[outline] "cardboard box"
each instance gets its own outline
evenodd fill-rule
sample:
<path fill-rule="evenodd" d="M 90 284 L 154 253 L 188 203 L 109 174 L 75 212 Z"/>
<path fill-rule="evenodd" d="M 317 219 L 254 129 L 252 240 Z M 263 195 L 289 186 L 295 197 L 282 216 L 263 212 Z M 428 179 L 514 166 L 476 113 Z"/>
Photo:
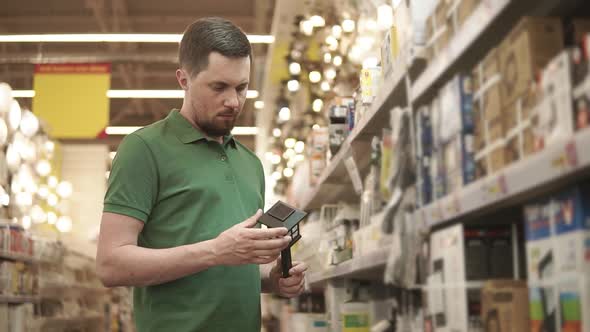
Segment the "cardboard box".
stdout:
<path fill-rule="evenodd" d="M 500 64 L 497 49 L 492 49 L 481 62 L 477 65 L 472 74 L 474 90 L 476 94 L 480 95 L 479 99 L 474 101 L 474 110 L 476 109 L 480 110 L 482 114 L 482 118 L 488 121 L 495 121 L 502 116 L 502 102 L 500 90 L 500 83 L 501 79 L 500 70 Z"/>
<path fill-rule="evenodd" d="M 563 39 L 560 18 L 542 18 L 524 17 L 502 42 L 499 47 L 500 65 L 502 75 L 501 92 L 504 105 L 512 105 L 516 99 L 525 93 L 537 75 L 554 56 L 558 54 L 563 47 Z"/>
<path fill-rule="evenodd" d="M 485 331 L 514 332 L 520 332 L 529 331 L 529 314 L 528 291 L 527 285 L 525 281 L 505 280 L 491 280 L 486 282 L 482 290 L 482 319 Z"/>
<path fill-rule="evenodd" d="M 459 133 L 453 139 L 443 146 L 444 156 L 445 169 L 447 176 L 447 192 L 452 192 L 459 189 L 475 180 L 475 165 L 473 143 L 473 135 Z"/>

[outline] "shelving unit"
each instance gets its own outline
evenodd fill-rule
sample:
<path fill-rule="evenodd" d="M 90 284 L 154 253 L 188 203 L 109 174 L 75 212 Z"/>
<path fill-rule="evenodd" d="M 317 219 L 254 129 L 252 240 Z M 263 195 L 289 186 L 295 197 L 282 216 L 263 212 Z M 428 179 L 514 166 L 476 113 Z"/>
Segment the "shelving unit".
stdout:
<path fill-rule="evenodd" d="M 67 328 L 69 329 L 77 327 L 84 327 L 90 324 L 96 324 L 100 323 L 104 318 L 100 315 L 85 315 L 87 316 L 73 317 L 60 317 L 44 318 L 35 320 L 33 324 L 35 327 L 36 325 L 41 332 L 47 329 L 52 329 Z"/>
<path fill-rule="evenodd" d="M 344 277 L 349 278 L 367 280 L 378 280 L 382 279 L 384 270 L 388 255 L 391 250 L 390 246 L 387 246 L 374 251 L 361 257 L 354 258 L 326 270 L 310 274 L 307 281 L 313 286 L 318 286 L 332 279 L 340 278 Z"/>
<path fill-rule="evenodd" d="M 0 295 L 0 304 L 16 304 L 31 303 L 38 302 L 40 297 L 32 296 L 4 295 Z"/>
<path fill-rule="evenodd" d="M 0 259 L 5 259 L 14 261 L 18 261 L 27 263 L 31 263 L 35 261 L 35 259 L 29 255 L 17 254 L 4 251 L 0 251 Z"/>

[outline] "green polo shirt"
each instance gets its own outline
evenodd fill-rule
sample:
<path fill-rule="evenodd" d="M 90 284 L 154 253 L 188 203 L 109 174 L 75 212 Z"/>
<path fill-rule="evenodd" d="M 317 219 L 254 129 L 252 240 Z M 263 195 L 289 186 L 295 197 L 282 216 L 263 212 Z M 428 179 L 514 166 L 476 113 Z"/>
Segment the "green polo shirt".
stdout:
<path fill-rule="evenodd" d="M 231 136 L 225 136 L 223 144 L 207 138 L 190 124 L 177 110 L 173 110 L 166 118 L 127 136 L 120 145 L 111 171 L 104 203 L 104 211 L 133 217 L 145 223 L 138 239 L 138 245 L 147 248 L 166 248 L 195 243 L 215 238 L 222 232 L 253 215 L 259 208 L 263 209 L 264 193 L 264 177 L 261 163 L 253 153 Z M 235 266 L 218 266 L 165 284 L 134 288 L 134 312 L 138 332 L 173 331 L 177 332 L 216 331 L 260 331 L 260 276 L 258 264 Z"/>

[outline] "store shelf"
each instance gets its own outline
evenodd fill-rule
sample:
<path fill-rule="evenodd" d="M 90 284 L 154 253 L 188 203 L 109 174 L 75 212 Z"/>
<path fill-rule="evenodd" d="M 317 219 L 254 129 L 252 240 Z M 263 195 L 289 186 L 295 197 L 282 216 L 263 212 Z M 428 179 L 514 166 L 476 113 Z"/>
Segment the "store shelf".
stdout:
<path fill-rule="evenodd" d="M 4 295 L 0 295 L 0 303 L 7 304 L 16 304 L 29 303 L 38 302 L 39 298 L 35 296 L 20 296 Z"/>
<path fill-rule="evenodd" d="M 100 315 L 84 315 L 86 316 L 72 317 L 48 317 L 37 319 L 33 322 L 34 325 L 39 327 L 39 329 L 43 331 L 47 329 L 72 328 L 86 326 L 92 324 L 100 323 L 104 318 Z"/>
<path fill-rule="evenodd" d="M 40 290 L 41 298 L 55 298 L 74 297 L 78 297 L 83 295 L 94 296 L 99 295 L 106 294 L 107 290 L 106 288 L 91 285 L 77 284 L 65 284 L 51 283 L 40 286 Z"/>
<path fill-rule="evenodd" d="M 347 261 L 323 271 L 319 272 L 311 273 L 307 279 L 312 286 L 320 285 L 332 279 L 343 278 L 343 277 L 356 279 L 379 280 L 383 279 L 383 273 L 388 256 L 391 248 L 387 246 L 365 255 Z"/>
<path fill-rule="evenodd" d="M 590 130 L 586 129 L 575 134 L 572 139 L 553 145 L 510 166 L 493 175 L 475 182 L 450 195 L 416 211 L 416 217 L 424 220 L 427 225 L 431 227 L 463 217 L 477 212 L 483 213 L 487 210 L 492 210 L 502 205 L 515 205 L 529 198 L 542 191 L 546 193 L 547 189 L 579 180 L 578 176 L 581 172 L 590 170 Z"/>
<path fill-rule="evenodd" d="M 342 145 L 338 153 L 333 156 L 320 178 L 317 185 L 311 188 L 300 205 L 302 209 L 307 210 L 320 208 L 323 204 L 334 203 L 339 201 L 350 202 L 358 199 L 344 163 L 347 158 L 353 157 L 361 176 L 366 174 L 369 166 L 370 148 L 370 141 L 374 135 L 380 136 L 382 130 L 389 126 L 389 110 L 396 105 L 403 106 L 407 104 L 406 91 L 406 75 L 407 69 L 405 65 L 400 65 L 397 71 L 393 73 L 391 77 L 385 80 L 379 94 L 353 130 Z M 399 62 L 405 64 L 406 60 L 404 59 Z"/>
<path fill-rule="evenodd" d="M 12 253 L 4 251 L 0 251 L 0 259 L 3 259 L 15 261 L 30 263 L 34 261 L 34 259 L 32 256 L 21 254 Z"/>
<path fill-rule="evenodd" d="M 418 78 L 413 85 L 411 89 L 411 96 L 412 102 L 422 98 L 426 93 L 430 89 L 437 86 L 442 81 L 453 71 L 453 66 L 458 62 L 463 60 L 470 49 L 480 47 L 482 43 L 490 44 L 490 40 L 482 37 L 484 37 L 484 31 L 494 24 L 499 24 L 510 25 L 509 21 L 499 19 L 502 12 L 507 8 L 511 1 L 509 0 L 483 0 L 464 24 L 457 34 L 453 36 L 447 47 L 441 51 Z"/>

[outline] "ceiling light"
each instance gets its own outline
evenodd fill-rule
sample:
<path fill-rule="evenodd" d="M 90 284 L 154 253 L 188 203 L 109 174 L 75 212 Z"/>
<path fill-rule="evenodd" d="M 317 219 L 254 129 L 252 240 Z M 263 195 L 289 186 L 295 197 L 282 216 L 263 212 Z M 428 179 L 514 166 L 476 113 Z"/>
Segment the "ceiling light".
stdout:
<path fill-rule="evenodd" d="M 271 163 L 275 165 L 276 165 L 280 164 L 281 160 L 281 156 L 276 154 L 272 156 Z"/>
<path fill-rule="evenodd" d="M 41 176 L 44 177 L 50 174 L 51 170 L 51 164 L 46 160 L 44 159 L 37 162 L 36 169 L 37 173 Z"/>
<path fill-rule="evenodd" d="M 305 160 L 305 156 L 301 154 L 299 154 L 295 156 L 295 160 L 296 162 L 300 162 Z"/>
<path fill-rule="evenodd" d="M 330 63 L 332 61 L 332 57 L 331 53 L 325 53 L 323 59 L 325 63 Z"/>
<path fill-rule="evenodd" d="M 63 216 L 59 217 L 56 223 L 56 228 L 57 228 L 59 232 L 64 233 L 70 232 L 72 229 L 72 221 L 70 217 L 66 216 Z"/>
<path fill-rule="evenodd" d="M 303 153 L 305 147 L 305 143 L 302 141 L 297 141 L 295 145 L 294 150 L 297 154 L 299 154 Z"/>
<path fill-rule="evenodd" d="M 264 102 L 260 100 L 258 100 L 254 102 L 254 105 L 255 109 L 263 109 L 264 107 Z"/>
<path fill-rule="evenodd" d="M 21 223 L 22 227 L 26 230 L 30 228 L 31 226 L 31 218 L 28 216 L 23 216 Z"/>
<path fill-rule="evenodd" d="M 102 42 L 115 42 L 119 43 L 123 42 L 136 43 L 180 43 L 183 34 L 31 34 L 29 35 L 0 35 L 0 42 L 7 43 L 38 43 L 61 42 L 93 43 Z M 271 35 L 247 35 L 249 42 L 253 44 L 259 43 L 266 44 L 274 43 L 275 38 Z"/>
<path fill-rule="evenodd" d="M 273 136 L 277 138 L 281 136 L 282 132 L 280 128 L 274 128 L 273 131 Z"/>
<path fill-rule="evenodd" d="M 37 193 L 42 199 L 46 199 L 48 196 L 50 192 L 47 186 L 41 185 L 38 190 Z"/>
<path fill-rule="evenodd" d="M 377 9 L 377 17 L 378 15 L 377 23 L 378 27 L 383 30 L 389 29 L 393 24 L 393 10 L 391 6 L 386 4 L 382 4 L 384 5 L 380 5 Z"/>
<path fill-rule="evenodd" d="M 46 216 L 47 218 L 47 223 L 51 225 L 56 224 L 58 218 L 55 212 L 49 211 Z"/>
<path fill-rule="evenodd" d="M 331 68 L 330 68 L 325 71 L 325 75 L 328 79 L 333 80 L 336 76 L 337 74 L 335 69 Z"/>
<path fill-rule="evenodd" d="M 322 82 L 320 88 L 321 86 L 322 91 L 326 92 L 330 90 L 330 85 L 327 81 L 323 81 L 325 82 Z"/>
<path fill-rule="evenodd" d="M 44 148 L 46 152 L 46 153 L 51 154 L 54 152 L 55 148 L 55 143 L 52 141 L 49 140 L 44 143 Z"/>
<path fill-rule="evenodd" d="M 301 71 L 301 66 L 300 64 L 296 62 L 293 62 L 289 64 L 289 73 L 292 75 L 299 75 Z"/>
<path fill-rule="evenodd" d="M 401 1 L 402 0 L 392 0 L 392 8 L 395 9 L 400 5 Z"/>
<path fill-rule="evenodd" d="M 127 135 L 132 133 L 142 128 L 141 126 L 110 126 L 105 129 L 105 133 L 108 135 Z M 248 136 L 257 135 L 258 133 L 258 128 L 254 127 L 234 127 L 232 131 L 232 135 Z"/>
<path fill-rule="evenodd" d="M 295 153 L 294 149 L 290 148 L 286 150 L 285 151 L 283 154 L 283 158 L 285 159 L 289 159 L 295 156 L 296 153 Z"/>
<path fill-rule="evenodd" d="M 322 78 L 322 76 L 320 72 L 318 71 L 311 71 L 309 74 L 309 78 L 310 82 L 314 83 L 318 83 Z"/>
<path fill-rule="evenodd" d="M 312 127 L 313 130 L 319 130 L 320 129 L 320 125 L 318 124 L 314 124 Z"/>
<path fill-rule="evenodd" d="M 336 56 L 334 56 L 333 60 L 333 64 L 336 66 L 340 66 L 342 63 L 342 57 L 338 55 Z"/>
<path fill-rule="evenodd" d="M 313 101 L 312 106 L 313 111 L 318 112 L 320 112 L 322 110 L 323 104 L 323 100 L 319 98 L 318 98 Z"/>
<path fill-rule="evenodd" d="M 39 121 L 37 117 L 31 112 L 29 110 L 25 110 L 22 114 L 20 125 L 20 130 L 25 136 L 30 137 L 34 136 L 38 131 L 39 129 Z"/>
<path fill-rule="evenodd" d="M 292 177 L 294 173 L 293 169 L 291 168 L 285 168 L 283 171 L 283 175 L 288 178 Z"/>
<path fill-rule="evenodd" d="M 300 22 L 300 30 L 303 34 L 307 36 L 311 36 L 313 33 L 314 24 L 309 20 L 304 20 Z"/>
<path fill-rule="evenodd" d="M 31 218 L 34 223 L 39 224 L 43 223 L 47 220 L 47 216 L 42 208 L 38 205 L 34 205 L 31 209 L 30 212 Z"/>
<path fill-rule="evenodd" d="M 284 121 L 289 121 L 291 116 L 291 112 L 289 108 L 287 107 L 282 107 L 279 112 L 279 121 L 286 122 Z"/>
<path fill-rule="evenodd" d="M 324 18 L 318 15 L 313 15 L 315 16 L 310 17 L 309 21 L 311 22 L 314 27 L 323 27 L 325 26 L 325 22 Z"/>
<path fill-rule="evenodd" d="M 22 116 L 22 112 L 19 103 L 15 100 L 13 100 L 12 103 L 8 116 L 8 121 L 9 127 L 13 130 L 17 130 L 20 125 L 21 120 Z"/>
<path fill-rule="evenodd" d="M 295 92 L 299 90 L 300 85 L 299 81 L 292 79 L 294 80 L 289 80 L 287 84 L 287 89 L 291 92 Z"/>
<path fill-rule="evenodd" d="M 59 199 L 56 194 L 52 193 L 48 195 L 47 200 L 47 204 L 52 207 L 54 207 L 58 204 L 59 200 Z"/>
<path fill-rule="evenodd" d="M 279 172 L 276 171 L 272 173 L 272 178 L 276 181 L 280 180 L 282 178 L 282 174 Z"/>
<path fill-rule="evenodd" d="M 107 97 L 113 99 L 141 98 L 162 99 L 180 99 L 184 98 L 185 90 L 107 90 Z M 30 98 L 35 97 L 35 91 L 31 90 L 13 90 L 13 97 Z M 256 90 L 247 90 L 246 99 L 254 99 L 259 97 L 259 92 Z"/>
<path fill-rule="evenodd" d="M 67 198 L 71 196 L 73 192 L 73 187 L 71 183 L 67 181 L 63 181 L 58 184 L 58 185 L 56 189 L 57 194 L 61 197 L 63 198 Z"/>
<path fill-rule="evenodd" d="M 379 60 L 375 57 L 367 57 L 363 62 L 362 67 L 365 68 L 373 68 L 378 66 L 378 64 Z"/>
<path fill-rule="evenodd" d="M 297 141 L 293 138 L 287 138 L 284 143 L 285 147 L 289 149 L 290 149 L 294 148 Z"/>
<path fill-rule="evenodd" d="M 356 25 L 354 21 L 350 19 L 347 19 L 342 22 L 342 30 L 345 32 L 349 33 L 354 31 L 355 29 L 355 25 Z"/>
<path fill-rule="evenodd" d="M 234 127 L 231 132 L 233 134 L 231 135 L 240 136 L 254 136 L 258 134 L 258 128 L 256 127 Z"/>
<path fill-rule="evenodd" d="M 54 188 L 57 187 L 58 183 L 59 183 L 57 177 L 53 176 L 50 176 L 48 179 L 48 185 L 50 188 Z"/>
<path fill-rule="evenodd" d="M 339 25 L 336 25 L 332 26 L 332 35 L 336 38 L 340 38 L 342 34 L 342 27 Z"/>

